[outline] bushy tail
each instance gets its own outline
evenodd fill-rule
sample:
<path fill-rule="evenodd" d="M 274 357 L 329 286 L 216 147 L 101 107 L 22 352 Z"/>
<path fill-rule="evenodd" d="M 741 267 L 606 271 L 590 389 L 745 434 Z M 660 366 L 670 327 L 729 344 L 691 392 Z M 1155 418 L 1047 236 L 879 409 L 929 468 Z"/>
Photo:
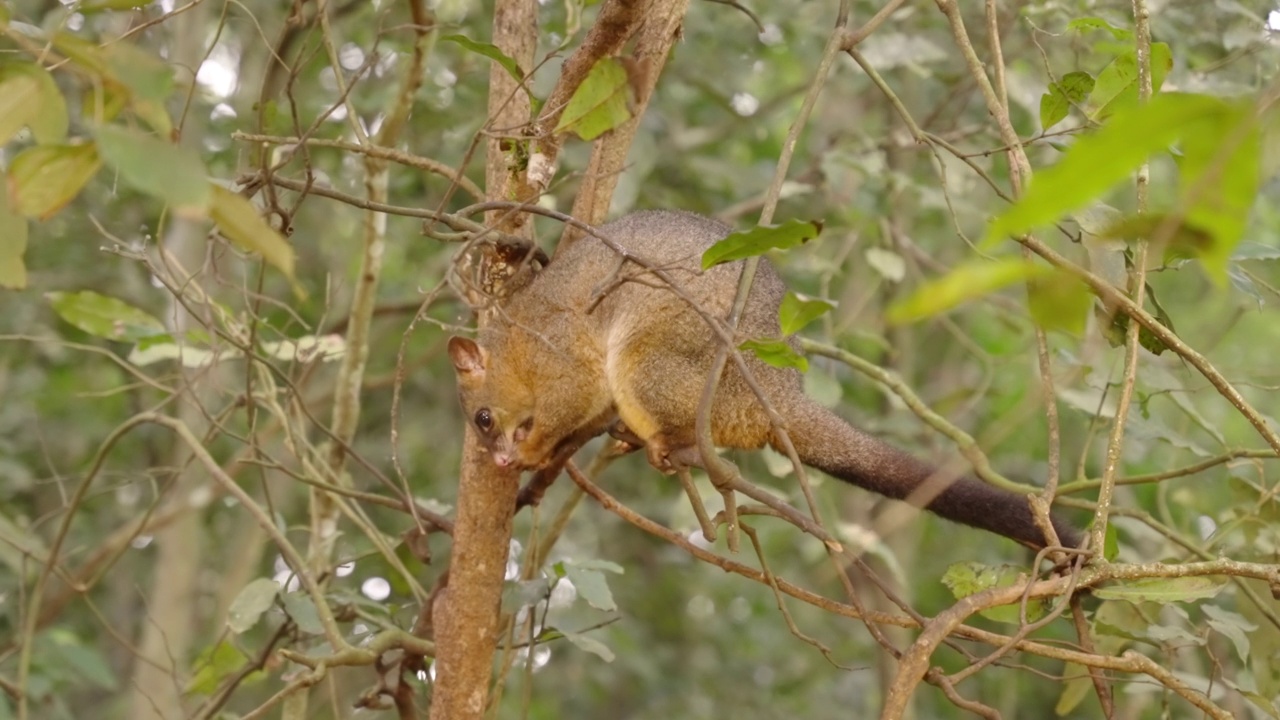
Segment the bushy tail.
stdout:
<path fill-rule="evenodd" d="M 971 477 L 961 476 L 939 491 L 945 478 L 935 477 L 936 469 L 910 455 L 855 428 L 838 416 L 813 402 L 805 402 L 795 407 L 781 408 L 791 430 L 790 437 L 802 462 L 842 480 L 894 499 L 908 500 L 918 489 L 927 500 L 926 509 L 944 518 L 992 532 L 1038 549 L 1047 544 L 1035 522 L 1025 496 L 995 487 Z M 1051 520 L 1062 544 L 1076 548 L 1081 540 L 1081 533 L 1056 515 Z"/>

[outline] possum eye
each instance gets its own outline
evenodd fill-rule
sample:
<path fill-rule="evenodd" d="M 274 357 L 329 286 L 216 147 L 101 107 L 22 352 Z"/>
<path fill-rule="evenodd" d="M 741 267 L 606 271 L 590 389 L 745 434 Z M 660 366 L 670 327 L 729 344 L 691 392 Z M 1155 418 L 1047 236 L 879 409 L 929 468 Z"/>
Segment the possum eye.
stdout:
<path fill-rule="evenodd" d="M 475 413 L 474 421 L 477 427 L 483 432 L 487 432 L 492 428 L 493 420 L 490 410 L 485 407 Z"/>
<path fill-rule="evenodd" d="M 532 429 L 534 420 L 530 417 L 520 424 L 513 435 L 514 442 L 521 442 L 527 438 Z"/>

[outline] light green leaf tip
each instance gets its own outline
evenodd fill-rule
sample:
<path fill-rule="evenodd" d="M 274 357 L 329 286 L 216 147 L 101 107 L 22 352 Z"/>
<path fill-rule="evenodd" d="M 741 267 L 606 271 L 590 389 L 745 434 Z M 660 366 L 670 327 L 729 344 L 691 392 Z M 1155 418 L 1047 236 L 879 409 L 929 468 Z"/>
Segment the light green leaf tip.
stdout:
<path fill-rule="evenodd" d="M 1158 95 L 1148 103 L 1118 111 L 1097 133 L 1080 138 L 1064 155 L 1060 162 L 1034 176 L 1024 196 L 990 224 L 984 243 L 989 246 L 997 243 L 1007 236 L 1018 235 L 1051 223 L 1069 213 L 1082 208 L 1126 178 L 1154 153 L 1163 151 L 1183 136 L 1187 128 L 1222 110 L 1225 100 L 1196 94 L 1170 93 Z"/>

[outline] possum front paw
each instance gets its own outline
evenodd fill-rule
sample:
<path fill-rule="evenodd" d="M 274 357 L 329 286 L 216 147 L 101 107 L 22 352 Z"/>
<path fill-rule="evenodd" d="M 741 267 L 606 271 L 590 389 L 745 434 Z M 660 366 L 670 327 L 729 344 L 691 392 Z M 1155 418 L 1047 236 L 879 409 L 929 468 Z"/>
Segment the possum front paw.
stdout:
<path fill-rule="evenodd" d="M 701 456 L 696 446 L 689 442 L 672 438 L 662 432 L 646 441 L 646 455 L 651 465 L 665 474 L 670 475 L 683 468 L 703 466 Z"/>

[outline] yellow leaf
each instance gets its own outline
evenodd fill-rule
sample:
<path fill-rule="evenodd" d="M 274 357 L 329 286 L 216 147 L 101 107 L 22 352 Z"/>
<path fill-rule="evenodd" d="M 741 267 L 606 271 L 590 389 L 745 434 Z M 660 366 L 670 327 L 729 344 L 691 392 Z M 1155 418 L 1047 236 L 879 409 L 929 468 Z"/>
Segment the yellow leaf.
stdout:
<path fill-rule="evenodd" d="M 298 290 L 294 274 L 295 254 L 287 240 L 267 224 L 255 206 L 247 199 L 220 186 L 211 184 L 213 193 L 210 214 L 222 235 L 242 249 L 261 254 L 266 262 L 285 274 Z"/>
<path fill-rule="evenodd" d="M 1012 284 L 1046 274 L 1053 269 L 1048 266 L 1035 264 L 1016 257 L 1005 257 L 993 261 L 977 260 L 966 262 L 954 268 L 945 275 L 925 283 L 909 296 L 895 303 L 888 309 L 887 318 L 891 323 L 904 323 L 913 322 L 945 312 L 967 301 L 978 298 Z"/>
<path fill-rule="evenodd" d="M 29 148 L 15 156 L 9 170 L 8 185 L 15 209 L 27 217 L 47 219 L 67 204 L 93 176 L 102 164 L 95 146 L 91 144 L 72 145 L 42 145 Z"/>
<path fill-rule="evenodd" d="M 0 145 L 9 142 L 23 127 L 32 123 L 39 113 L 39 101 L 41 86 L 38 80 L 29 74 L 18 72 L 13 68 L 0 69 Z"/>
<path fill-rule="evenodd" d="M 8 194 L 0 191 L 0 287 L 19 289 L 26 287 L 27 275 L 23 258 L 28 240 L 28 225 L 26 219 L 12 210 L 9 206 Z"/>

